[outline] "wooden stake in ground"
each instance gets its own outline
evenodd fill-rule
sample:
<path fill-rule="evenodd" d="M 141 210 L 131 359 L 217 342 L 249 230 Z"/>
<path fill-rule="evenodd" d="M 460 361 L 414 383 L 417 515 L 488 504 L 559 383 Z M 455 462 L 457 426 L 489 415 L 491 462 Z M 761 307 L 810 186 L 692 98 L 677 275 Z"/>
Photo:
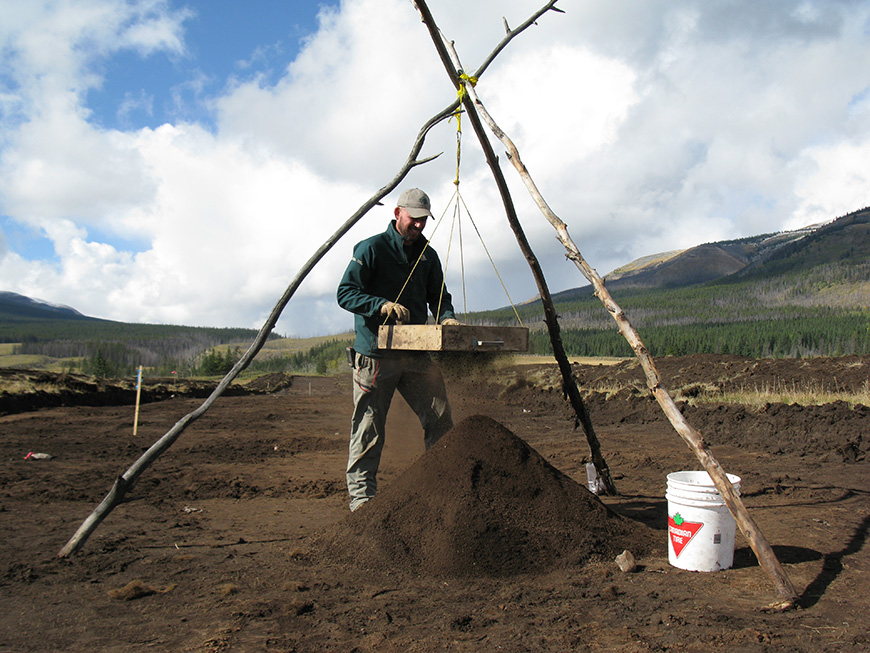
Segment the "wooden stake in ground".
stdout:
<path fill-rule="evenodd" d="M 521 160 L 516 146 L 496 124 L 476 95 L 473 85 L 469 84 L 462 102 L 470 117 L 483 115 L 494 134 L 508 149 L 508 156 L 533 198 L 548 220 L 556 229 L 559 239 L 567 250 L 567 257 L 575 263 L 585 277 L 593 284 L 596 294 L 613 317 L 620 332 L 632 348 L 644 369 L 651 392 L 675 429 L 695 454 L 709 475 L 762 566 L 775 585 L 779 600 L 769 609 L 786 610 L 796 606 L 797 592 L 754 520 L 749 514 L 738 494 L 703 439 L 702 435 L 690 426 L 663 385 L 652 358 L 635 330 L 605 287 L 604 282 L 594 269 L 589 266 L 568 234 L 567 225 L 555 215 L 543 198 Z M 419 9 L 448 72 L 455 83 L 459 83 L 462 70 L 454 49 L 452 62 L 449 50 L 453 47 L 440 34 L 423 0 L 412 0 Z"/>
<path fill-rule="evenodd" d="M 140 364 L 137 371 L 137 378 L 136 395 L 134 415 L 133 436 L 137 436 L 138 421 L 141 394 L 142 374 L 143 368 Z"/>

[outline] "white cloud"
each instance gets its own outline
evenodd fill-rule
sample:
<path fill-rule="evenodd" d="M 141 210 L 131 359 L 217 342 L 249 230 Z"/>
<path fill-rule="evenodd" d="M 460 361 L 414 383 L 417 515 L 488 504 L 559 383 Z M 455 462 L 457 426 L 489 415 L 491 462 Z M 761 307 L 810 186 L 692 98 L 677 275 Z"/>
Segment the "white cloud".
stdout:
<path fill-rule="evenodd" d="M 116 113 L 118 120 L 125 125 L 129 127 L 133 116 L 136 112 L 140 112 L 149 117 L 153 116 L 154 112 L 154 99 L 152 95 L 147 94 L 143 89 L 137 95 L 130 92 L 126 92 L 123 100 L 118 107 Z"/>
<path fill-rule="evenodd" d="M 0 190 L 4 198 L 4 211 L 38 227 L 45 227 L 45 221 L 67 218 L 79 220 L 83 224 L 102 224 L 110 228 L 114 217 L 148 200 L 154 190 L 140 153 L 134 148 L 130 136 L 118 132 L 98 130 L 80 116 L 68 97 L 58 98 L 57 106 L 46 107 L 44 113 L 20 127 L 14 140 L 14 146 L 5 152 L 0 162 Z"/>
<path fill-rule="evenodd" d="M 159 51 L 183 54 L 185 49 L 181 27 L 182 22 L 193 15 L 191 11 L 184 9 L 173 13 L 168 10 L 169 3 L 163 0 L 154 0 L 138 5 L 129 5 L 125 7 L 131 13 L 124 17 L 129 23 L 121 33 L 121 46 L 133 48 L 145 55 Z"/>
<path fill-rule="evenodd" d="M 638 101 L 635 88 L 636 76 L 630 68 L 621 62 L 599 56 L 587 50 L 562 44 L 557 44 L 528 54 L 507 58 L 506 64 L 480 82 L 478 92 L 497 120 L 500 127 L 510 134 L 528 166 L 534 166 L 535 173 L 547 177 L 562 174 L 567 168 L 580 161 L 589 159 L 602 149 L 614 142 L 631 106 Z M 560 157 L 552 157 L 553 151 L 560 151 Z"/>
<path fill-rule="evenodd" d="M 33 296 L 46 297 L 45 286 L 55 293 L 99 308 L 99 316 L 112 319 L 222 326 L 227 324 L 257 327 L 264 306 L 270 307 L 302 265 L 359 203 L 359 191 L 351 186 L 324 181 L 292 161 L 272 157 L 256 158 L 194 126 L 169 127 L 139 132 L 135 145 L 157 189 L 148 202 L 123 214 L 116 228 L 151 245 L 135 255 L 104 243 L 88 242 L 85 230 L 68 220 L 46 221 L 45 231 L 55 244 L 61 263 L 53 268 L 42 267 L 21 290 Z M 335 282 L 323 267 L 299 289 L 299 297 L 332 293 Z M 330 322 L 318 316 L 311 322 L 321 329 Z M 324 197 L 336 211 L 324 212 Z"/>
<path fill-rule="evenodd" d="M 831 147 L 809 149 L 805 152 L 798 167 L 802 170 L 796 178 L 795 193 L 801 203 L 786 224 L 787 228 L 795 229 L 812 224 L 824 222 L 870 205 L 870 138 L 860 143 L 840 143 Z"/>
<path fill-rule="evenodd" d="M 273 87 L 264 87 L 261 80 L 240 84 L 216 101 L 221 135 L 231 138 L 244 137 L 258 146 L 298 157 L 321 174 L 334 178 L 362 178 L 379 187 L 404 160 L 413 138 L 424 120 L 450 102 L 449 81 L 442 75 L 420 25 L 407 3 L 401 0 L 360 0 L 342 4 L 343 11 L 322 10 L 322 29 L 308 40 L 305 48 L 288 67 L 284 78 Z"/>
<path fill-rule="evenodd" d="M 321 9 L 320 24 L 277 81 L 227 79 L 217 95 L 204 95 L 214 85 L 199 74 L 184 23 L 193 13 L 181 3 L 156 0 L 6 0 L 0 10 L 0 214 L 51 239 L 56 258 L 29 261 L 7 243 L 0 257 L 0 287 L 72 306 L 88 314 L 119 320 L 258 327 L 300 267 L 353 211 L 396 173 L 423 122 L 455 97 L 420 19 L 406 0 L 350 0 Z M 636 0 L 620 3 L 561 3 L 568 14 L 549 13 L 510 45 L 481 80 L 477 90 L 500 125 L 512 136 L 542 191 L 592 265 L 604 273 L 638 256 L 829 219 L 867 205 L 870 121 L 867 108 L 868 2 L 674 2 Z M 178 98 L 185 119 L 153 128 L 131 124 L 136 116 L 153 112 L 152 94 L 127 95 L 116 110 L 131 126 L 113 130 L 96 125 L 88 105 L 88 91 L 101 87 L 103 70 L 119 52 L 165 57 L 189 67 L 184 85 L 163 91 Z M 515 302 L 538 292 L 503 217 L 500 200 L 468 123 L 464 122 L 461 191 Z M 301 335 L 350 329 L 350 317 L 335 306 L 333 292 L 354 242 L 385 227 L 395 195 L 368 216 L 317 266 L 288 307 L 279 329 Z M 446 0 L 431 9 L 471 71 L 503 36 L 502 15 L 514 27 L 540 6 L 527 0 L 496 3 Z M 502 155 L 501 160 L 523 223 L 554 291 L 585 284 Z M 437 207 L 445 207 L 453 192 L 456 135 L 454 122 L 435 127 L 423 154 L 444 153 L 438 160 L 415 169 L 403 184 L 427 188 Z M 470 309 L 506 305 L 507 300 L 469 222 L 462 233 Z M 462 304 L 461 270 L 454 250 L 448 275 L 457 304 Z M 446 259 L 448 224 L 433 240 Z M 206 113 L 216 119 L 213 125 L 197 119 Z"/>

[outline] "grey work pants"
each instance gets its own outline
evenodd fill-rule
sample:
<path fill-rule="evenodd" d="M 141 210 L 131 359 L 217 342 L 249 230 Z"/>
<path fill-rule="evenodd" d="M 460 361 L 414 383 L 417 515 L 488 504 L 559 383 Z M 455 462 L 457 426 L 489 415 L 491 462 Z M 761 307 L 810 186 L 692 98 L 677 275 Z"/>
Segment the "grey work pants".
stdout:
<path fill-rule="evenodd" d="M 424 430 L 424 443 L 426 450 L 454 426 L 441 370 L 425 352 L 390 352 L 387 356 L 376 358 L 356 354 L 353 376 L 353 388 L 354 406 L 346 478 L 352 511 L 375 495 L 377 487 L 377 473 L 385 439 L 385 427 L 387 415 L 394 393 L 397 389 L 418 417 Z"/>

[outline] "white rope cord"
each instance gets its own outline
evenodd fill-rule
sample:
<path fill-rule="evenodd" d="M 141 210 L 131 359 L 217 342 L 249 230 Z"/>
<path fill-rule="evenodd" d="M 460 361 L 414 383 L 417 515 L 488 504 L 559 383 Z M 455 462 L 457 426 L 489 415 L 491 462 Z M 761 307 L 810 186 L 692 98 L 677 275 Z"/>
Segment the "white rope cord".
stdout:
<path fill-rule="evenodd" d="M 448 247 L 444 267 L 444 277 L 441 292 L 439 296 L 438 312 L 440 315 L 440 309 L 446 283 L 446 271 L 450 260 L 453 238 L 453 230 L 456 224 L 459 224 L 460 260 L 464 311 L 467 319 L 467 299 L 464 260 L 464 247 L 462 239 L 460 201 L 474 229 L 503 289 L 518 322 L 524 328 L 522 320 L 499 271 L 471 214 L 464 199 L 460 193 L 457 185 L 456 191 L 437 221 L 430 237 L 414 264 L 395 301 L 397 304 L 409 281 L 431 241 L 443 221 L 449 207 L 453 204 L 454 208 L 454 216 L 451 225 L 451 232 L 448 238 Z M 389 316 L 384 321 L 385 325 Z"/>
<path fill-rule="evenodd" d="M 467 206 L 463 197 L 457 191 L 458 201 L 461 201 L 471 223 L 492 266 L 510 304 L 513 310 L 519 324 L 524 327 L 522 320 L 502 278 L 495 263 L 471 214 Z"/>

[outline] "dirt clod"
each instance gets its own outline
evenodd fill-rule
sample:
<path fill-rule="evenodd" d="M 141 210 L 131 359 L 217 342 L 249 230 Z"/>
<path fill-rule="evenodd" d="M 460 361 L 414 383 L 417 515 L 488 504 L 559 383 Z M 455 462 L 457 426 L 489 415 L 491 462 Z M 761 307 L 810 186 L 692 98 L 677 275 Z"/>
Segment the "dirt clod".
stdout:
<path fill-rule="evenodd" d="M 144 582 L 140 579 L 134 579 L 121 588 L 108 590 L 107 593 L 110 598 L 117 600 L 129 601 L 156 594 L 164 594 L 171 591 L 175 588 L 174 584 L 163 587 L 156 587 Z"/>

